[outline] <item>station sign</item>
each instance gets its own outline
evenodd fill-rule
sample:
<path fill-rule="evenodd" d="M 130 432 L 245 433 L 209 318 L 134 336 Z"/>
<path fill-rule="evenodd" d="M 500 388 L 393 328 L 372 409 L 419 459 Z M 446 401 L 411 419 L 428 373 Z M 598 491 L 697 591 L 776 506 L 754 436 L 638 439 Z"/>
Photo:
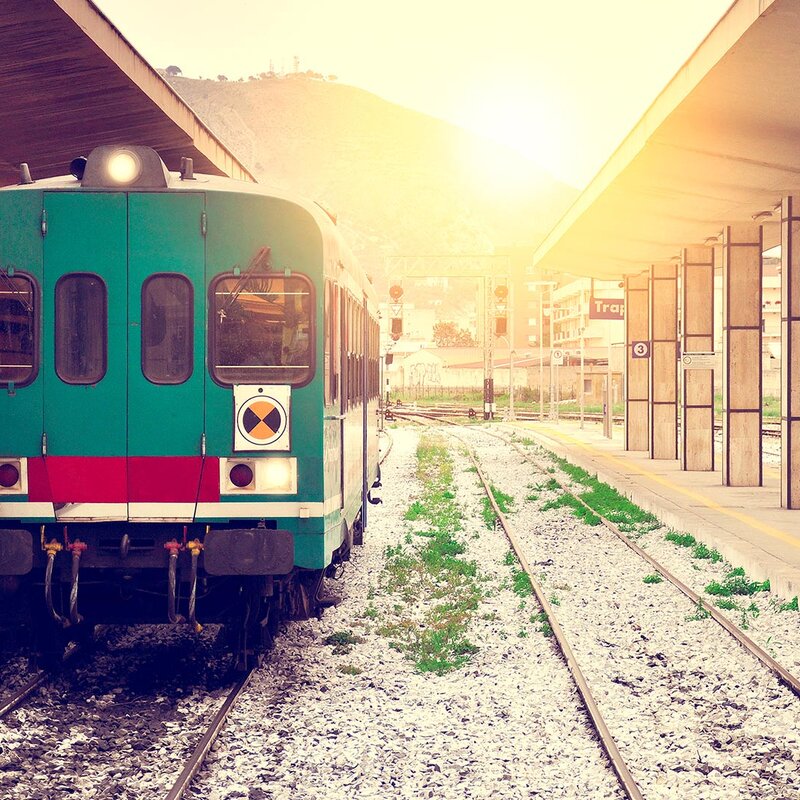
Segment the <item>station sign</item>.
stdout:
<path fill-rule="evenodd" d="M 589 319 L 598 320 L 624 320 L 624 298 L 608 299 L 598 298 L 593 295 L 590 297 L 589 310 Z"/>
<path fill-rule="evenodd" d="M 717 357 L 715 353 L 711 352 L 693 352 L 691 353 L 684 353 L 681 359 L 681 363 L 684 370 L 699 369 L 715 369 L 717 366 Z"/>
<path fill-rule="evenodd" d="M 631 341 L 631 352 L 632 358 L 650 358 L 650 341 Z"/>

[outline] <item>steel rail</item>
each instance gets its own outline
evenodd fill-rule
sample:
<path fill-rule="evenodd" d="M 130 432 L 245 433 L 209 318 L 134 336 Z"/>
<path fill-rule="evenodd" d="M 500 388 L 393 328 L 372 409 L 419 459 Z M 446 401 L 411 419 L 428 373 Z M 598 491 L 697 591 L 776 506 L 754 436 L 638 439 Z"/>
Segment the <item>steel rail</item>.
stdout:
<path fill-rule="evenodd" d="M 667 568 L 636 544 L 612 522 L 600 514 L 579 496 L 571 493 L 578 502 L 595 516 L 630 549 L 644 560 L 696 605 L 701 608 L 778 679 L 785 686 L 800 698 L 800 679 L 790 672 L 716 608 L 705 601 L 701 596 L 682 581 Z M 510 444 L 527 463 L 531 463 L 529 456 L 517 443 L 495 432 L 482 430 L 482 433 Z"/>
<path fill-rule="evenodd" d="M 12 693 L 0 701 L 0 719 L 1 719 L 17 708 L 31 697 L 37 689 L 44 685 L 52 676 L 52 672 L 46 671 L 41 671 Z M 84 649 L 80 644 L 72 644 L 66 651 L 62 659 L 61 665 L 66 664 L 80 654 Z"/>
<path fill-rule="evenodd" d="M 617 525 L 600 514 L 578 495 L 571 492 L 572 496 L 584 507 L 595 516 L 629 548 L 644 560 L 696 605 L 707 613 L 740 644 L 766 667 L 789 689 L 800 698 L 800 680 L 785 668 L 716 608 L 705 601 L 701 596 L 682 581 L 667 568 L 631 540 Z M 522 457 L 525 462 L 530 463 L 528 456 L 516 443 L 499 435 L 485 431 L 489 435 L 494 436 L 510 444 Z"/>
<path fill-rule="evenodd" d="M 391 407 L 392 413 L 396 415 L 417 416 L 436 418 L 458 417 L 468 413 L 470 407 L 465 405 L 447 404 L 443 404 L 428 407 L 408 406 Z M 762 436 L 769 438 L 779 438 L 781 434 L 780 427 L 766 423 L 762 426 Z M 515 419 L 522 421 L 536 421 L 540 418 L 537 411 L 522 411 L 516 410 Z M 593 412 L 584 414 L 584 420 L 590 422 L 599 422 L 603 420 L 603 415 Z M 565 420 L 575 420 L 580 419 L 580 414 L 573 412 L 559 412 L 559 418 Z M 623 416 L 615 415 L 611 418 L 614 424 L 621 424 L 625 421 Z M 714 422 L 714 431 L 722 431 L 722 423 Z"/>
<path fill-rule="evenodd" d="M 522 568 L 530 580 L 535 596 L 547 618 L 571 675 L 603 748 L 607 755 L 621 787 L 630 800 L 644 800 L 643 795 L 618 748 L 615 740 L 603 718 L 595 698 L 562 628 L 542 587 L 526 559 L 522 546 L 512 527 L 496 502 L 490 486 L 471 449 L 458 437 L 454 437 L 464 445 L 481 481 L 488 499 Z M 449 423 L 458 427 L 458 423 Z"/>
<path fill-rule="evenodd" d="M 187 761 L 182 771 L 166 796 L 164 800 L 181 800 L 201 768 L 213 744 L 223 727 L 232 709 L 248 685 L 254 670 L 250 670 L 234 685 Z M 386 433 L 389 443 L 379 462 L 381 464 L 385 461 L 392 449 L 394 441 L 390 434 Z"/>
<path fill-rule="evenodd" d="M 6 698 L 0 701 L 0 718 L 2 718 L 15 709 L 25 701 L 40 687 L 47 682 L 50 676 L 47 672 L 41 672 Z"/>
<path fill-rule="evenodd" d="M 180 800 L 184 795 L 201 768 L 214 742 L 222 729 L 233 707 L 249 684 L 253 671 L 251 670 L 236 682 L 187 761 L 182 771 L 166 796 L 165 800 Z"/>

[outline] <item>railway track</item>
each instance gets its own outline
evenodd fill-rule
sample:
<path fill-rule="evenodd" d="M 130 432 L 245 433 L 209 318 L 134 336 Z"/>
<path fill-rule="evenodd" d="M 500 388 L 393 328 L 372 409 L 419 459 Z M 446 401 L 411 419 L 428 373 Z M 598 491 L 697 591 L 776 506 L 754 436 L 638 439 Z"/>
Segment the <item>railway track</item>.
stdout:
<path fill-rule="evenodd" d="M 471 449 L 467 448 L 468 455 L 484 488 L 485 494 L 504 533 L 523 570 L 529 579 L 538 603 L 547 617 L 557 643 L 603 749 L 607 755 L 621 788 L 629 800 L 643 800 L 644 797 L 622 755 L 612 734 L 600 711 L 598 704 L 594 696 L 563 629 L 554 613 L 545 591 L 531 567 L 519 539 L 510 523 L 498 505 L 487 479 Z M 413 421 L 423 424 L 415 417 L 410 417 Z M 438 423 L 439 419 L 427 417 Z"/>
<path fill-rule="evenodd" d="M 189 757 L 176 781 L 165 796 L 165 800 L 181 800 L 202 767 L 206 758 L 236 703 L 246 689 L 254 671 L 250 670 L 235 683 Z"/>
<path fill-rule="evenodd" d="M 473 407 L 453 404 L 429 407 L 402 406 L 393 406 L 387 409 L 387 420 L 389 415 L 410 417 L 417 416 L 444 420 L 466 416 L 472 419 L 477 419 L 482 416 L 482 411 Z M 780 423 L 764 423 L 762 427 L 762 436 L 766 438 L 781 438 L 781 428 Z M 537 421 L 541 419 L 539 413 L 534 411 L 515 411 L 515 419 L 521 421 Z M 595 422 L 599 423 L 603 421 L 603 415 L 595 413 L 584 413 L 585 422 Z M 580 414 L 572 412 L 559 412 L 559 419 L 572 421 L 580 419 Z M 616 415 L 611 418 L 614 425 L 624 425 L 624 416 Z M 714 429 L 716 433 L 722 430 L 722 423 L 714 422 Z M 546 414 L 543 421 L 550 421 Z M 502 418 L 502 414 L 498 412 L 498 418 Z M 680 419 L 677 426 L 680 430 Z"/>
<path fill-rule="evenodd" d="M 599 738 L 610 760 L 621 786 L 628 797 L 642 797 L 641 791 L 623 759 L 606 723 L 602 718 L 579 666 L 577 672 L 571 667 L 575 657 L 565 637 L 543 587 L 531 571 L 524 549 L 494 497 L 485 473 L 478 464 L 472 449 L 462 437 L 453 434 L 467 449 L 495 515 L 504 531 L 522 567 L 528 575 L 537 598 L 548 620 L 581 695 Z M 572 495 L 587 512 L 597 516 L 605 527 L 639 558 L 686 597 L 700 612 L 709 616 L 750 655 L 796 697 L 800 697 L 800 680 L 769 654 L 740 628 L 677 577 L 667 567 L 641 548 L 615 524 L 598 513 L 580 497 L 573 493 Z M 533 464 L 529 454 L 516 442 L 494 430 L 490 431 L 481 429 L 479 433 L 501 441 L 515 450 L 525 464 Z M 452 427 L 461 427 L 458 422 L 432 416 L 424 417 L 408 415 L 414 422 L 423 419 L 430 423 L 444 423 Z M 470 434 L 479 432 L 473 426 L 469 426 Z"/>

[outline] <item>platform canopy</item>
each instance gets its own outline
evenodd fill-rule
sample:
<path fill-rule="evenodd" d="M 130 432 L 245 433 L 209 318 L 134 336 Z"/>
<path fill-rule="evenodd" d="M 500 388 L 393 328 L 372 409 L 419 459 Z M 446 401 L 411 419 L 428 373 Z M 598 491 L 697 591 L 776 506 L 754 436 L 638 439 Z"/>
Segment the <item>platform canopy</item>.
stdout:
<path fill-rule="evenodd" d="M 582 194 L 536 250 L 533 268 L 600 277 L 617 277 L 672 258 L 686 245 L 709 243 L 725 224 L 757 218 L 765 224 L 765 246 L 778 244 L 779 214 L 775 209 L 784 194 L 800 191 L 800 3 L 795 0 L 737 0 L 654 102 Z"/>
<path fill-rule="evenodd" d="M 1 0 L 0 19 L 0 184 L 16 183 L 20 161 L 29 163 L 34 179 L 69 173 L 70 160 L 101 144 L 143 144 L 156 148 L 170 169 L 178 170 L 181 156 L 193 157 L 196 171 L 253 181 L 251 174 L 196 116 L 186 103 L 143 58 L 90 0 Z"/>

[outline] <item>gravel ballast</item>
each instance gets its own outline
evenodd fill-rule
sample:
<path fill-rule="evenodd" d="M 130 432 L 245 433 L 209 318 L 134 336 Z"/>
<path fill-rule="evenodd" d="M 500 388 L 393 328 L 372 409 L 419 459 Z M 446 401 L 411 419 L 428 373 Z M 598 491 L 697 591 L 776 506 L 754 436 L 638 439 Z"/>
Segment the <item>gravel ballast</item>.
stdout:
<path fill-rule="evenodd" d="M 557 588 L 557 614 L 600 703 L 601 709 L 646 797 L 699 799 L 743 797 L 788 798 L 800 796 L 799 754 L 800 720 L 798 699 L 668 582 L 644 582 L 653 570 L 603 526 L 591 526 L 575 518 L 570 508 L 541 509 L 562 493 L 549 482 L 571 483 L 539 447 L 527 445 L 532 463 L 524 463 L 514 449 L 476 428 L 457 433 L 472 445 L 493 484 L 519 499 L 533 495 L 537 499 L 520 503 L 510 519 L 524 543 L 528 558 L 541 566 L 544 586 Z"/>
<path fill-rule="evenodd" d="M 424 598 L 408 607 L 380 586 L 387 550 L 416 538 L 421 525 L 403 518 L 410 505 L 421 495 L 414 454 L 419 437 L 416 430 L 394 429 L 394 448 L 383 468 L 383 505 L 372 511 L 365 546 L 357 549 L 341 580 L 329 583 L 327 589 L 341 594 L 344 600 L 317 620 L 290 624 L 237 708 L 190 796 L 207 800 L 283 798 L 322 800 L 329 798 L 618 798 L 622 794 L 590 727 L 568 673 L 550 638 L 539 633 L 531 618 L 539 609 L 530 598 L 522 598 L 511 590 L 506 538 L 487 528 L 480 514 L 482 492 L 465 456 L 452 452 L 455 497 L 464 516 L 459 538 L 468 547 L 462 558 L 478 561 L 482 598 L 469 626 L 469 639 L 478 649 L 462 668 L 441 675 L 417 672 L 415 665 L 380 632 L 399 617 L 423 620 L 431 601 Z M 349 631 L 359 640 L 350 646 L 336 648 L 325 644 L 326 638 Z"/>

